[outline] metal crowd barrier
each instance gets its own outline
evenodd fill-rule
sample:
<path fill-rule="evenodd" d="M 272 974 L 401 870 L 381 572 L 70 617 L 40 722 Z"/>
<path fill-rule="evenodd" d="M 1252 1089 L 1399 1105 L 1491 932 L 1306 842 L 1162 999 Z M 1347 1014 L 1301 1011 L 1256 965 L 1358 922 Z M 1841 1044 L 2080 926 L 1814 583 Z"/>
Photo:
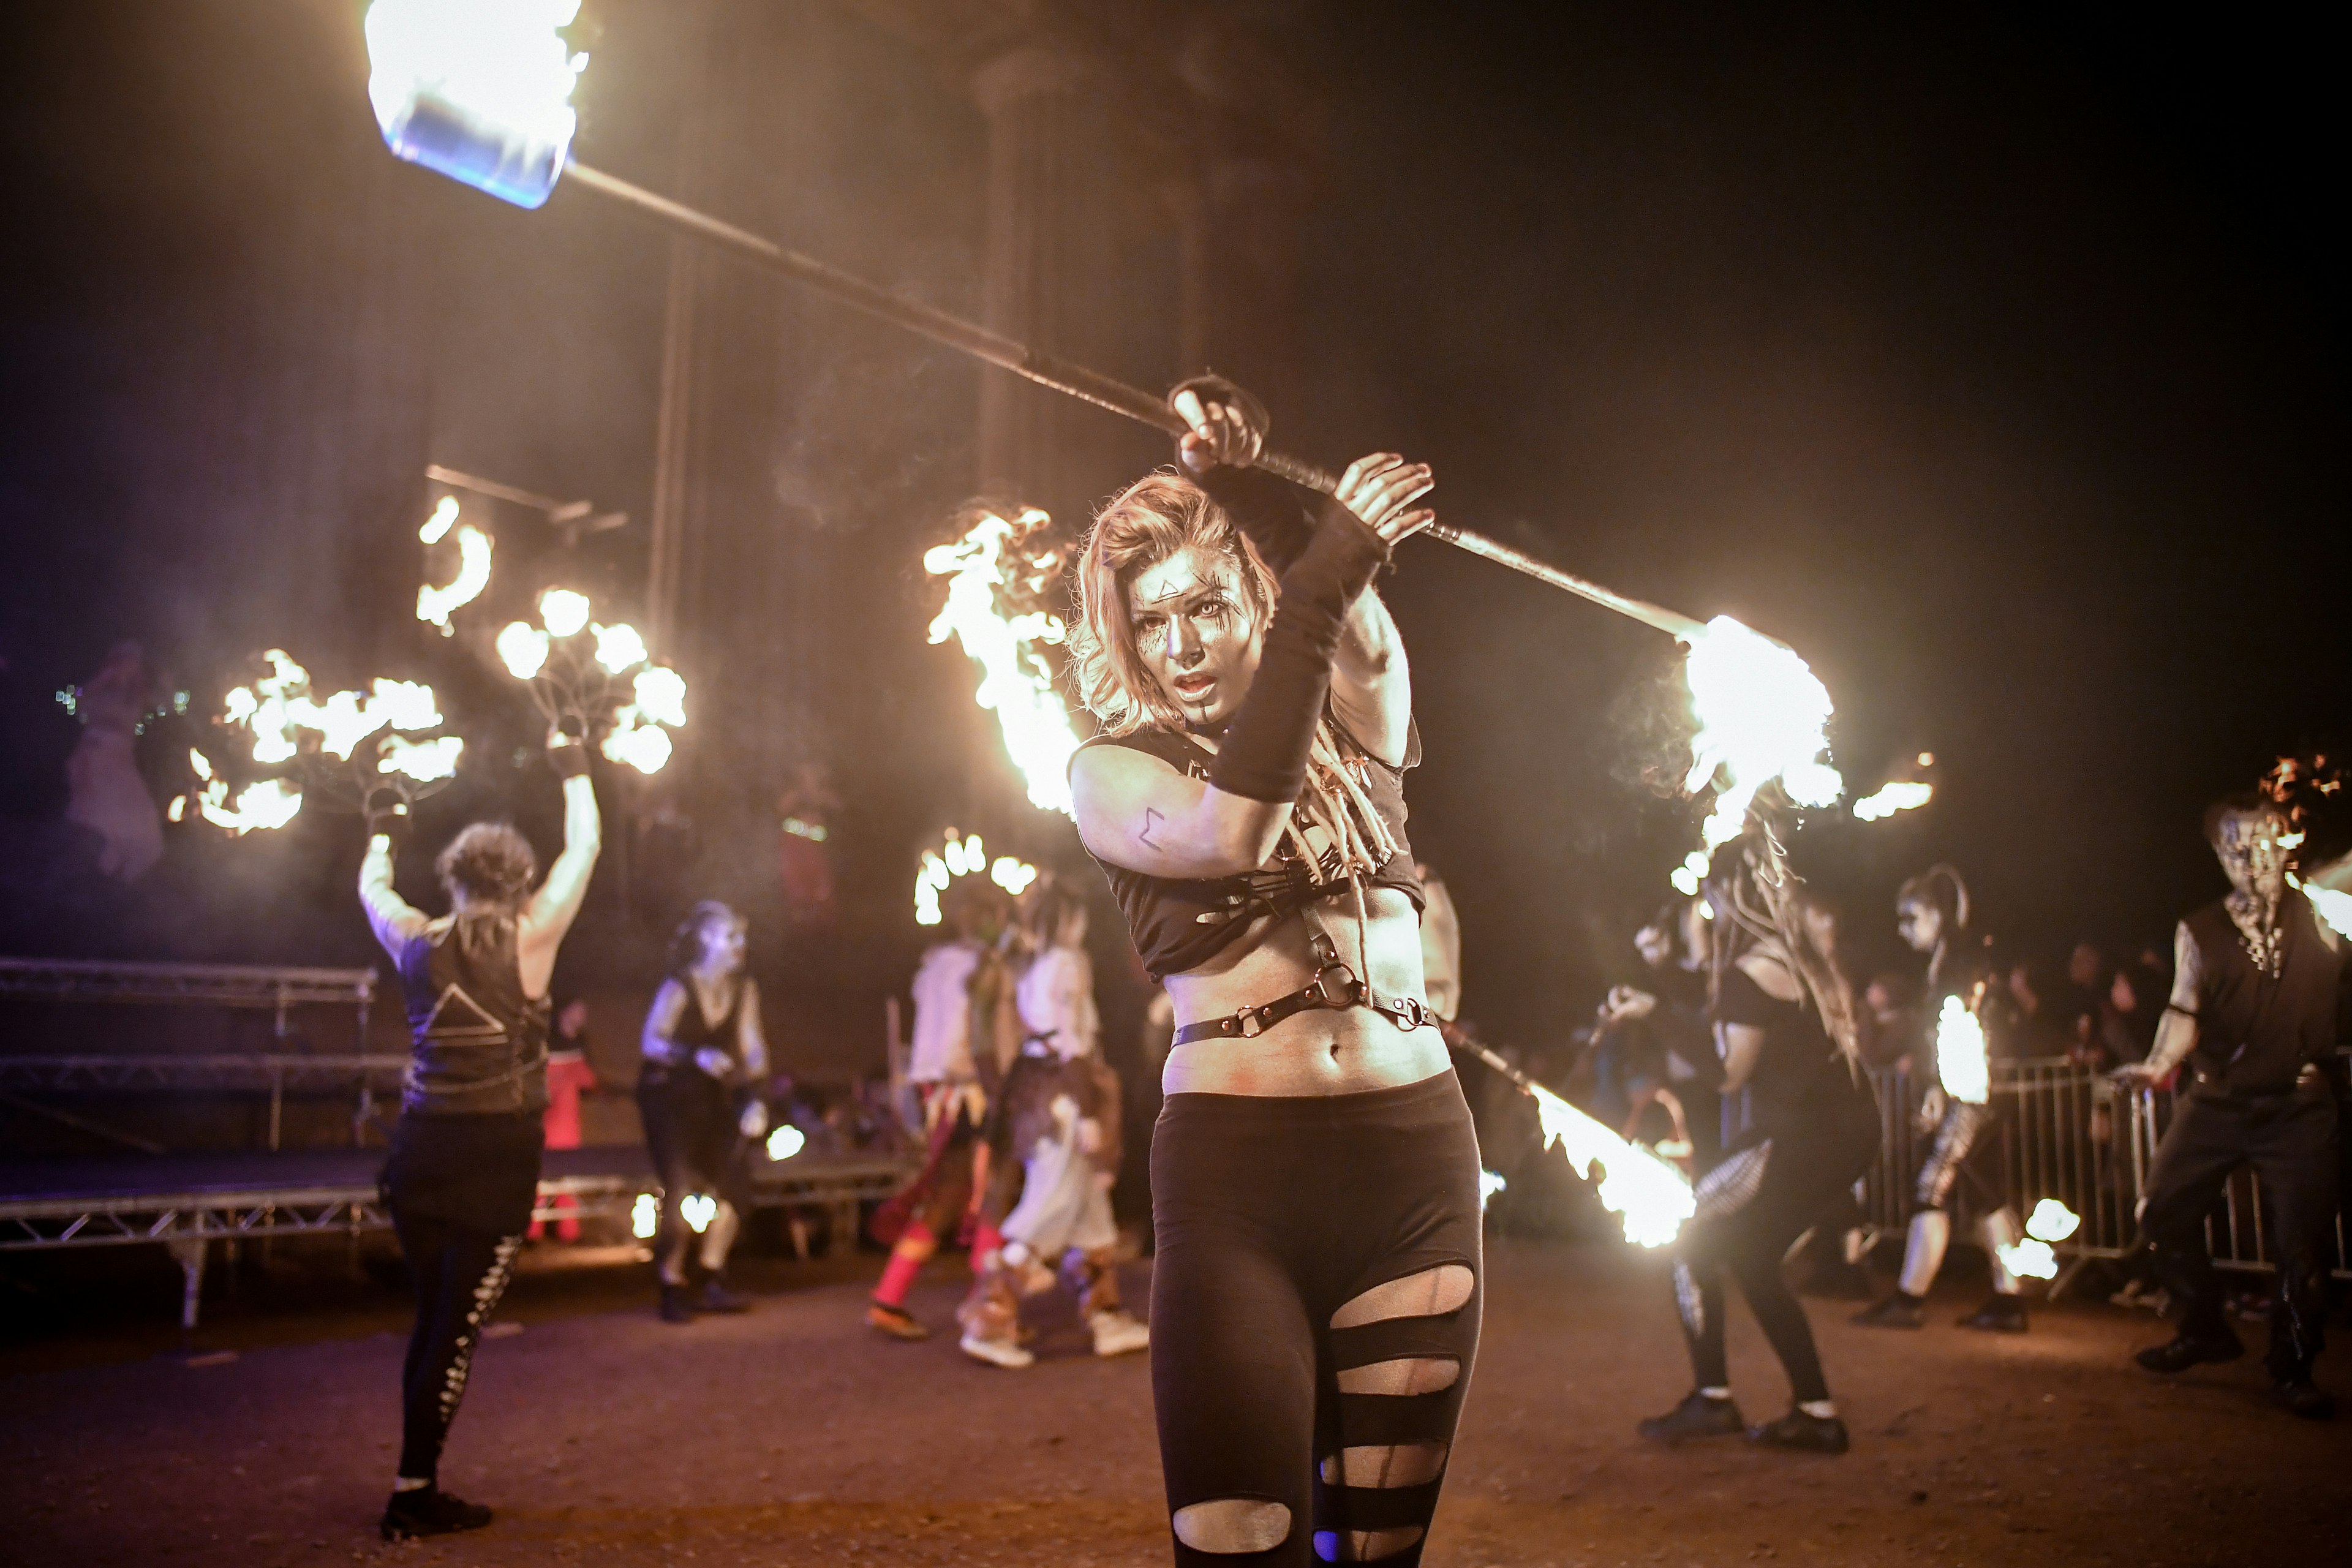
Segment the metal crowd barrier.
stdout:
<path fill-rule="evenodd" d="M 2076 1233 L 2052 1247 L 2063 1264 L 2049 1294 L 2060 1296 L 2088 1261 L 2123 1258 L 2131 1252 L 2158 1142 L 2171 1116 L 2173 1097 L 2168 1091 L 2119 1089 L 2094 1068 L 2060 1058 L 1996 1060 L 1990 1064 L 1993 1101 L 2001 1116 L 1988 1136 L 2000 1139 L 2000 1193 L 2022 1217 L 2042 1198 L 2056 1198 L 2081 1219 Z M 1912 1212 L 1915 1178 L 1932 1136 L 1917 1131 L 1916 1115 L 1924 1092 L 1906 1062 L 1870 1074 L 1881 1120 L 1881 1149 L 1860 1195 L 1870 1240 L 1905 1232 Z M 2234 1175 L 2207 1227 L 2215 1264 L 2221 1268 L 2271 1270 L 2259 1182 L 2249 1170 Z M 2352 1281 L 2352 1256 L 2345 1217 L 2338 1212 L 2331 1273 Z"/>

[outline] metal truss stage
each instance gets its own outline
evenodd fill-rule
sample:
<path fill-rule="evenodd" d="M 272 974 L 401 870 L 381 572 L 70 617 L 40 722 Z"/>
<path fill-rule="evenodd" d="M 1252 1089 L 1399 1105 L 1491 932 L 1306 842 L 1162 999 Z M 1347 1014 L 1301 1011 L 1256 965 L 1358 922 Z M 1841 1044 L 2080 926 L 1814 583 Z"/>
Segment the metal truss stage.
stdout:
<path fill-rule="evenodd" d="M 183 1326 L 195 1327 L 208 1244 L 252 1238 L 332 1236 L 349 1238 L 392 1227 L 376 1184 L 383 1150 L 352 1150 L 277 1153 L 236 1152 L 0 1163 L 0 1252 L 142 1245 L 165 1246 L 184 1270 Z M 914 1173 L 920 1156 L 800 1154 L 776 1162 L 754 1153 L 753 1185 L 758 1206 L 824 1209 L 830 1216 L 835 1247 L 857 1235 L 860 1204 L 889 1195 Z M 646 1151 L 638 1145 L 547 1152 L 535 1215 L 541 1219 L 629 1219 L 641 1195 L 660 1193 Z"/>

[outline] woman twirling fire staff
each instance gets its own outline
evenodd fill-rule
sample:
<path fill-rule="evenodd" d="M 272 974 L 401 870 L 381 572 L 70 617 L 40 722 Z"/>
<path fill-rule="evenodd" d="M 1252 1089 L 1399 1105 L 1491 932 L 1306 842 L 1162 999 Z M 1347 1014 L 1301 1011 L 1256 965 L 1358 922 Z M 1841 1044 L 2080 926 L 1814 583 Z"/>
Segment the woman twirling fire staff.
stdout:
<path fill-rule="evenodd" d="M 1178 390 L 1183 473 L 1147 476 L 1104 508 L 1082 554 L 1072 647 L 1082 693 L 1106 730 L 1075 757 L 1071 774 L 1080 836 L 1110 879 L 1148 971 L 1166 984 L 1179 1019 L 1151 1155 L 1157 1239 L 1150 1350 L 1163 1468 L 1178 1563 L 1419 1561 L 1471 1368 L 1479 1319 L 1479 1169 L 1470 1116 L 1422 994 L 1419 901 L 1400 784 L 1415 749 L 1407 666 L 1396 628 L 1369 584 L 1395 542 L 1428 524 L 1429 468 L 1379 453 L 1352 464 L 1337 492 L 1344 511 L 1313 523 L 1283 483 L 1245 468 L 1265 435 L 1263 413 L 1238 389 L 1209 381 Z"/>

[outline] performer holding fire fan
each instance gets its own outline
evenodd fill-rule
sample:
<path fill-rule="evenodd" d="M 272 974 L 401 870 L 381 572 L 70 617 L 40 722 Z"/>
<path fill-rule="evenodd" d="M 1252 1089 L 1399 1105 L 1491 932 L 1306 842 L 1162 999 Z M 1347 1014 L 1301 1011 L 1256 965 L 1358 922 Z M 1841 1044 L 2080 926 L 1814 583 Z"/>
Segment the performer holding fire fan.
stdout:
<path fill-rule="evenodd" d="M 1081 558 L 1072 649 L 1080 689 L 1105 731 L 1074 758 L 1071 776 L 1081 837 L 1109 877 L 1147 969 L 1168 986 L 1178 1022 L 1151 1156 L 1157 1250 L 1150 1330 L 1154 1395 L 1177 1563 L 1419 1562 L 1471 1370 L 1480 1312 L 1479 1163 L 1470 1116 L 1422 991 L 1419 884 L 1405 837 L 1402 774 L 1416 759 L 1405 653 L 1370 581 L 1396 542 L 1429 524 L 1430 469 L 1380 453 L 1352 464 L 1337 489 L 1342 510 L 1313 522 L 1283 483 L 1246 468 L 1266 434 L 1263 410 L 1225 383 L 1179 388 L 1183 473 L 1147 476 L 1102 510 Z"/>
<path fill-rule="evenodd" d="M 2148 1058 L 2118 1069 L 2116 1079 L 2137 1089 L 2158 1083 L 2185 1065 L 2189 1071 L 2151 1168 L 2141 1237 L 2181 1311 L 2177 1338 L 2137 1354 L 2139 1365 L 2163 1374 L 2242 1356 L 2242 1347 L 2222 1315 L 2222 1289 L 2207 1247 L 2203 1224 L 2239 1166 L 2253 1167 L 2271 1212 L 2278 1265 L 2267 1362 L 2276 1402 L 2296 1415 L 2322 1420 L 2334 1415 L 2334 1399 L 2312 1381 L 2326 1310 L 2325 1246 L 2336 1207 L 2337 1113 L 2324 1072 L 2342 1032 L 2345 976 L 2340 938 L 2319 919 L 2305 894 L 2285 885 L 2291 847 L 2286 818 L 2274 803 L 2251 793 L 2218 802 L 2206 812 L 2205 833 L 2231 886 L 2225 898 L 2189 915 L 2177 928 L 2175 984 Z"/>
<path fill-rule="evenodd" d="M 534 895 L 535 858 L 529 842 L 510 825 L 478 822 L 460 832 L 435 862 L 453 912 L 430 921 L 393 890 L 394 847 L 409 825 L 406 800 L 373 802 L 358 892 L 376 936 L 395 963 L 406 1002 L 415 1050 L 383 1182 L 419 1307 L 403 1373 L 403 1441 L 399 1466 L 380 1530 L 386 1540 L 481 1528 L 492 1513 L 437 1488 L 437 1459 L 463 1394 L 478 1335 L 503 1291 L 532 1215 L 542 1155 L 551 983 L 559 946 L 580 909 L 600 847 L 600 822 L 584 742 L 557 731 L 547 743 L 565 795 L 565 846 Z"/>

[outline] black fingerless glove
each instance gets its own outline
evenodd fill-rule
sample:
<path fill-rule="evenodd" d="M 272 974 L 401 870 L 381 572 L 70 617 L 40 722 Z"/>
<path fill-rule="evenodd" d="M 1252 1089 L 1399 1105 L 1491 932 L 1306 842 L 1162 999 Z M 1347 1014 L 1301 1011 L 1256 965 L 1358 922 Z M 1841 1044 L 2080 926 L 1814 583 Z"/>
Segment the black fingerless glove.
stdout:
<path fill-rule="evenodd" d="M 1296 490 L 1286 481 L 1254 468 L 1220 464 L 1199 471 L 1186 458 L 1180 439 L 1177 467 L 1203 489 L 1232 517 L 1271 569 L 1279 576 L 1308 547 L 1316 527 Z M 1171 389 L 1170 399 L 1189 389 L 1206 402 L 1220 403 L 1238 412 L 1262 441 L 1270 430 L 1270 415 L 1258 399 L 1225 377 L 1206 374 L 1187 379 Z"/>
<path fill-rule="evenodd" d="M 589 747 L 583 743 L 575 742 L 568 744 L 550 747 L 549 757 L 551 768 L 560 779 L 566 780 L 587 775 L 590 771 Z"/>
<path fill-rule="evenodd" d="M 1293 803 L 1305 783 L 1308 757 L 1328 695 L 1331 666 L 1349 608 L 1389 557 L 1389 549 L 1371 530 L 1349 515 L 1327 520 L 1281 578 L 1281 598 L 1268 629 L 1253 686 L 1226 730 L 1209 775 L 1211 784 L 1228 794 L 1268 803 Z"/>
<path fill-rule="evenodd" d="M 365 810 L 367 831 L 371 839 L 379 835 L 388 837 L 395 855 L 406 840 L 412 823 L 410 804 L 397 790 L 381 787 L 370 795 Z"/>

